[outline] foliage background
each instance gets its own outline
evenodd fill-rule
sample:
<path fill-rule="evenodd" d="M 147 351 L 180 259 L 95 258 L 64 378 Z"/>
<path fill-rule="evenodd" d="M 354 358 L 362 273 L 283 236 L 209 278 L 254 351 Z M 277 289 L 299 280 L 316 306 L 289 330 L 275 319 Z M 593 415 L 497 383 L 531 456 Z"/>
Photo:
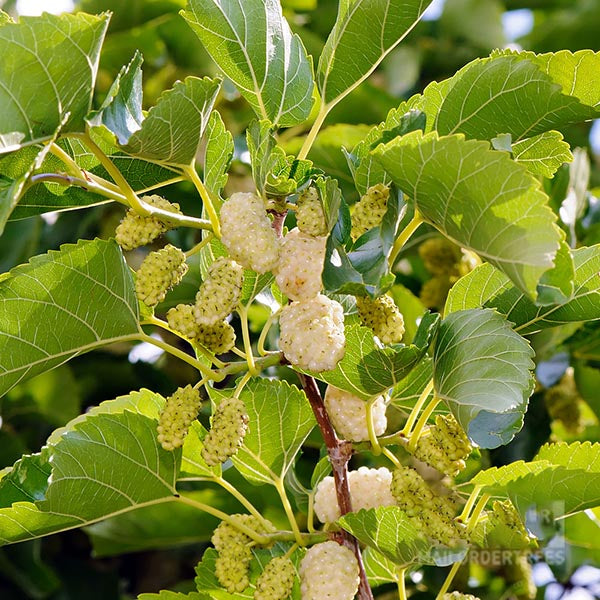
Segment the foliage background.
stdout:
<path fill-rule="evenodd" d="M 600 51 L 600 8 L 598 0 L 448 0 L 434 3 L 425 19 L 366 82 L 332 111 L 310 157 L 318 164 L 340 179 L 347 199 L 352 201 L 351 176 L 339 147 L 352 147 L 366 129 L 352 126 L 382 122 L 389 110 L 434 80 L 443 80 L 471 60 L 511 43 L 536 52 L 588 48 Z M 162 537 L 160 516 L 147 512 L 143 519 L 132 519 L 129 529 L 117 528 L 110 522 L 0 549 L 0 599 L 96 600 L 124 599 L 165 588 L 184 591 L 205 546 L 197 541 L 209 535 L 214 524 L 209 518 L 192 523 L 183 518 L 169 524 L 169 548 L 148 550 L 148 537 Z M 38 451 L 52 430 L 99 402 L 146 386 L 164 395 L 194 379 L 190 367 L 142 345 L 135 348 L 117 347 L 89 353 L 15 388 L 0 401 L 0 469 L 11 464 L 24 453 Z M 187 75 L 215 75 L 215 67 L 197 38 L 178 13 L 185 0 L 82 0 L 75 9 L 93 13 L 111 10 L 113 15 L 101 60 L 96 100 L 99 104 L 122 65 L 139 49 L 144 57 L 144 107 L 152 106 L 162 91 Z M 82 211 L 46 215 L 9 223 L 0 241 L 0 273 L 34 256 L 81 238 L 111 237 L 124 209 L 109 204 Z M 318 56 L 337 14 L 336 0 L 282 0 L 286 16 L 311 54 Z M 543 403 L 534 397 L 523 432 L 509 445 L 491 453 L 492 466 L 531 457 L 550 434 L 550 420 Z M 600 122 L 574 126 L 563 132 L 571 147 L 587 148 L 592 159 L 591 194 L 600 197 Z M 242 133 L 253 115 L 247 104 L 227 85 L 217 104 L 230 132 Z M 239 134 L 227 193 L 251 188 L 244 137 Z M 540 564 L 537 576 L 558 577 L 564 585 L 541 586 L 537 596 L 552 598 L 576 585 L 583 573 L 551 573 Z M 164 190 L 168 198 L 181 204 L 187 214 L 200 216 L 195 193 L 183 183 Z M 592 415 L 581 439 L 600 441 L 600 427 Z M 28 2 L 0 1 L 0 7 L 14 15 L 26 10 Z M 297 150 L 293 136 L 302 132 L 293 128 L 282 135 L 290 151 Z M 267 314 L 256 308 L 251 321 L 258 332 Z M 600 226 L 595 227 L 585 241 L 589 245 L 600 242 Z M 551 372 L 557 361 L 538 364 L 538 376 Z M 191 240 L 179 239 L 182 233 L 170 232 L 172 242 L 188 247 Z M 567 166 L 555 179 L 558 187 L 568 180 Z M 500 597 L 490 579 L 486 597 Z M 268 511 L 269 497 L 255 500 Z M 407 278 L 402 282 L 409 287 L 420 283 Z M 190 286 L 198 285 L 192 275 L 186 280 Z M 53 1 L 40 3 L 51 11 Z M 196 534 L 192 541 L 187 536 L 192 528 Z M 166 300 L 176 305 L 176 297 Z"/>

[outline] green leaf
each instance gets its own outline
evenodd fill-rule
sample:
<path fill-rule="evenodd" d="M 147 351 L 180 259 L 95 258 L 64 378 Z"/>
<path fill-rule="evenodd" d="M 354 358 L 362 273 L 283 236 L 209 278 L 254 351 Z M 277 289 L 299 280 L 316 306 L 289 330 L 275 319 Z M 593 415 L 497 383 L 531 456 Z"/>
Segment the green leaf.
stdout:
<path fill-rule="evenodd" d="M 87 121 L 93 126 L 103 125 L 115 135 L 120 144 L 126 145 L 131 136 L 142 127 L 144 116 L 142 110 L 142 67 L 143 57 L 137 50 L 130 62 L 122 68 L 107 94 L 100 108 L 89 115 Z"/>
<path fill-rule="evenodd" d="M 315 425 L 313 414 L 309 404 L 303 392 L 283 381 L 260 379 L 253 379 L 246 386 L 240 395 L 245 404 L 249 417 L 249 428 L 242 446 L 232 458 L 233 465 L 247 480 L 254 484 L 272 483 L 283 478 L 291 466 L 302 444 Z"/>
<path fill-rule="evenodd" d="M 372 587 L 376 587 L 388 583 L 398 581 L 398 570 L 396 564 L 387 557 L 371 547 L 367 547 L 363 553 L 363 561 L 366 574 L 369 582 Z"/>
<path fill-rule="evenodd" d="M 422 360 L 437 331 L 439 323 L 439 315 L 429 313 L 423 317 L 418 331 L 412 344 L 407 346 L 398 344 L 383 348 L 376 346 L 372 331 L 346 318 L 345 334 L 346 338 L 346 351 L 344 357 L 333 370 L 310 374 L 315 377 L 366 400 L 384 392 L 398 383 Z"/>
<path fill-rule="evenodd" d="M 324 176 L 317 176 L 314 181 L 315 186 L 318 192 L 323 207 L 328 233 L 332 230 L 337 221 L 342 201 L 342 194 L 336 179 Z"/>
<path fill-rule="evenodd" d="M 59 250 L 32 258 L 28 264 L 17 267 L 0 278 L 0 346 L 4 349 L 0 358 L 0 396 L 18 383 L 57 366 L 77 355 L 109 343 L 134 338 L 138 331 L 138 306 L 131 275 L 115 242 L 95 241 L 81 241 L 76 245 L 65 245 Z"/>
<path fill-rule="evenodd" d="M 317 79 L 323 102 L 330 105 L 335 103 L 370 75 L 387 54 L 410 32 L 432 0 L 340 0 L 337 18 L 320 57 L 317 72 Z"/>
<path fill-rule="evenodd" d="M 554 519 L 600 505 L 600 444 L 587 442 L 568 444 L 561 442 L 543 446 L 534 461 L 526 463 L 521 461 L 503 467 L 488 469 L 477 474 L 471 482 L 481 487 L 487 492 L 495 494 L 507 494 L 522 514 L 526 513 L 528 509 L 535 508 L 538 512 L 546 509 L 551 511 Z"/>
<path fill-rule="evenodd" d="M 488 58 L 475 60 L 461 69 L 451 78 L 440 83 L 435 82 L 425 89 L 421 105 L 428 117 L 428 130 L 437 130 L 440 135 L 463 133 L 469 138 L 490 139 L 501 133 L 508 133 L 516 141 L 573 123 L 584 121 L 596 117 L 600 103 L 600 94 L 589 85 L 589 77 L 600 68 L 600 54 L 587 51 L 572 53 L 566 51 L 558 53 L 537 56 L 532 53 L 515 53 L 499 51 Z M 582 68 L 578 70 L 578 62 Z"/>
<path fill-rule="evenodd" d="M 491 150 L 487 142 L 467 141 L 460 135 L 439 138 L 435 132 L 424 136 L 418 130 L 376 148 L 373 152 L 394 180 L 412 199 L 423 218 L 456 243 L 474 251 L 506 273 L 520 289 L 535 298 L 537 285 L 544 273 L 553 267 L 553 261 L 564 235 L 556 224 L 556 216 L 547 204 L 547 198 L 540 188 L 539 182 L 523 167 L 511 160 L 505 152 Z"/>
<path fill-rule="evenodd" d="M 102 42 L 108 25 L 109 15 L 94 16 L 82 13 L 57 16 L 45 13 L 40 17 L 21 17 L 18 23 L 5 23 L 0 29 L 0 104 L 3 108 L 0 115 L 0 153 L 12 151 L 26 145 L 51 139 L 54 133 L 62 124 L 62 133 L 84 132 L 84 119 L 90 108 Z"/>
<path fill-rule="evenodd" d="M 176 82 L 172 89 L 163 92 L 155 106 L 150 109 L 139 130 L 134 133 L 122 147 L 128 154 L 171 165 L 188 166 L 195 160 L 203 134 L 207 125 L 221 84 L 219 80 L 206 77 L 202 79 L 189 76 L 183 81 Z"/>
<path fill-rule="evenodd" d="M 480 306 L 494 308 L 515 324 L 515 330 L 522 334 L 529 334 L 547 328 L 566 324 L 600 319 L 600 282 L 598 275 L 600 268 L 600 246 L 578 248 L 572 251 L 573 260 L 575 268 L 574 291 L 566 303 L 538 307 L 525 295 L 511 283 L 507 276 L 489 264 L 480 265 L 466 276 L 460 279 L 450 292 L 445 308 L 446 314 Z"/>
<path fill-rule="evenodd" d="M 206 144 L 204 162 L 204 183 L 207 189 L 213 194 L 213 198 L 221 199 L 221 193 L 226 183 L 228 178 L 227 174 L 232 160 L 234 149 L 233 136 L 226 128 L 222 118 L 218 111 L 214 110 L 211 114 L 206 129 Z M 218 211 L 220 207 L 221 202 L 217 200 L 215 207 Z"/>
<path fill-rule="evenodd" d="M 268 119 L 278 126 L 292 126 L 303 122 L 308 118 L 313 102 L 312 96 L 313 90 L 312 64 L 299 37 L 291 32 L 278 0 L 246 0 L 242 3 L 233 3 L 223 0 L 188 0 L 187 10 L 181 13 L 198 36 L 215 62 L 227 77 L 231 79 L 261 119 Z"/>
<path fill-rule="evenodd" d="M 513 158 L 517 162 L 524 165 L 533 174 L 551 178 L 562 164 L 571 162 L 573 159 L 569 144 L 563 140 L 562 134 L 557 131 L 549 131 L 539 135 L 519 141 L 512 145 Z"/>
<path fill-rule="evenodd" d="M 450 314 L 441 322 L 434 349 L 434 367 L 433 371 L 435 395 L 444 401 L 472 440 L 484 448 L 492 448 L 508 443 L 521 428 L 528 399 L 533 389 L 533 351 L 526 340 L 513 331 L 504 317 L 490 309 L 471 309 Z"/>
<path fill-rule="evenodd" d="M 183 447 L 181 469 L 184 478 L 188 476 L 211 478 L 221 476 L 221 464 L 211 467 L 207 464 L 202 457 L 203 442 L 208 432 L 199 421 L 194 421 L 190 427 L 188 434 L 185 439 Z"/>
<path fill-rule="evenodd" d="M 363 544 L 376 550 L 397 565 L 404 566 L 414 563 L 425 564 L 436 564 L 441 567 L 450 564 L 465 555 L 466 549 L 457 549 L 448 553 L 445 548 L 438 548 L 432 547 L 431 542 L 426 540 L 419 528 L 415 527 L 408 516 L 398 507 L 379 507 L 374 509 L 362 510 L 342 516 L 337 522 L 343 529 L 349 532 Z"/>

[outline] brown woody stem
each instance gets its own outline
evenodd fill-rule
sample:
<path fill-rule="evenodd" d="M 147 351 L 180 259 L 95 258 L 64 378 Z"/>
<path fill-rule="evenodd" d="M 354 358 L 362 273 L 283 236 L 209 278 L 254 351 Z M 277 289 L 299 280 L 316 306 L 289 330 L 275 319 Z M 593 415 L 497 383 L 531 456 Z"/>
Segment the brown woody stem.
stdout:
<path fill-rule="evenodd" d="M 319 390 L 313 377 L 298 373 L 301 383 L 309 401 L 326 445 L 333 472 L 337 501 L 342 515 L 352 511 L 352 507 L 348 479 L 347 465 L 353 453 L 352 444 L 338 439 L 328 415 Z M 339 536 L 343 544 L 351 549 L 354 553 L 359 566 L 360 581 L 358 595 L 358 600 L 373 600 L 373 595 L 365 571 L 359 545 L 357 539 L 346 531 L 342 531 Z"/>

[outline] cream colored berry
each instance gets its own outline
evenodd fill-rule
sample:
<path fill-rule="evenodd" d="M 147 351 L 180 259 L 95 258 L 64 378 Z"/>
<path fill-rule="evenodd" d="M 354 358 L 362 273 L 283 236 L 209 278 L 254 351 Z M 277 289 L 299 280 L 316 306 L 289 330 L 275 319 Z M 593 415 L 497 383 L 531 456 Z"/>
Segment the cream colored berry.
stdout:
<path fill-rule="evenodd" d="M 391 492 L 390 487 L 392 479 L 392 474 L 387 468 L 372 469 L 365 467 L 361 467 L 357 470 L 349 472 L 348 477 L 353 512 L 363 509 L 375 508 L 381 506 L 395 506 L 396 502 Z M 334 521 L 341 517 L 336 495 L 334 478 L 328 475 L 318 484 L 315 494 L 314 508 L 316 516 L 323 523 Z"/>
<path fill-rule="evenodd" d="M 207 464 L 213 466 L 224 462 L 230 457 L 235 454 L 242 443 L 248 427 L 248 417 L 243 400 L 233 397 L 223 400 L 218 406 L 213 416 L 211 429 L 205 438 L 201 454 Z"/>
<path fill-rule="evenodd" d="M 153 216 L 147 217 L 137 214 L 133 209 L 129 209 L 116 230 L 115 237 L 118 244 L 125 250 L 131 250 L 140 246 L 147 245 L 153 241 L 163 233 L 172 227 L 164 222 L 159 217 Z M 141 197 L 141 200 L 153 206 L 173 213 L 182 214 L 178 204 L 172 204 L 165 199 L 157 195 Z"/>
<path fill-rule="evenodd" d="M 137 297 L 148 306 L 152 307 L 165 299 L 168 290 L 180 282 L 188 268 L 185 255 L 179 248 L 169 244 L 159 251 L 149 253 L 142 263 L 136 274 L 135 286 Z"/>
<path fill-rule="evenodd" d="M 469 594 L 465 594 L 455 591 L 454 592 L 448 593 L 443 594 L 442 600 L 479 600 L 479 598 L 475 596 Z"/>
<path fill-rule="evenodd" d="M 198 391 L 189 385 L 184 388 L 177 389 L 175 393 L 168 397 L 164 406 L 159 416 L 159 422 L 157 427 L 158 439 L 164 449 L 171 451 L 181 446 L 187 434 L 190 425 L 196 418 L 200 409 L 201 401 Z"/>
<path fill-rule="evenodd" d="M 357 592 L 359 584 L 359 570 L 357 561 L 352 551 L 348 548 L 333 541 L 327 541 L 313 546 L 307 551 L 300 564 L 299 570 L 301 583 L 301 594 L 302 600 L 352 600 Z"/>
<path fill-rule="evenodd" d="M 301 232 L 314 236 L 323 236 L 327 235 L 327 226 L 322 203 L 319 197 L 317 189 L 313 187 L 309 187 L 299 195 L 297 203 L 296 214 L 297 227 Z"/>
<path fill-rule="evenodd" d="M 205 347 L 216 355 L 225 353 L 232 349 L 235 344 L 236 336 L 233 328 L 227 321 L 221 321 L 212 326 L 198 325 L 196 334 L 194 341 Z"/>
<path fill-rule="evenodd" d="M 169 309 L 166 316 L 169 327 L 173 330 L 183 335 L 189 339 L 192 339 L 196 337 L 198 330 L 198 326 L 194 317 L 194 309 L 193 305 L 179 304 L 176 307 Z"/>
<path fill-rule="evenodd" d="M 282 292 L 292 300 L 304 300 L 312 298 L 318 295 L 322 287 L 321 277 L 325 258 L 326 242 L 326 237 L 315 237 L 301 232 L 298 228 L 294 228 L 284 237 L 280 252 L 279 260 L 276 272 L 276 281 Z"/>
<path fill-rule="evenodd" d="M 380 224 L 387 209 L 387 204 L 389 196 L 389 188 L 382 184 L 378 184 L 368 189 L 367 191 L 355 205 L 351 217 L 352 226 L 351 231 L 351 236 L 354 241 L 369 230 Z"/>
<path fill-rule="evenodd" d="M 232 195 L 223 205 L 220 212 L 222 241 L 232 258 L 244 267 L 260 273 L 265 273 L 277 267 L 279 253 L 279 241 L 266 212 L 263 200 L 254 194 L 239 192 Z"/>
<path fill-rule="evenodd" d="M 367 297 L 360 297 L 356 298 L 358 313 L 363 325 L 370 328 L 383 344 L 388 344 L 400 343 L 405 330 L 403 316 L 394 302 L 392 298 L 385 294 L 374 299 Z"/>
<path fill-rule="evenodd" d="M 256 588 L 254 594 L 254 600 L 286 600 L 291 594 L 296 572 L 293 563 L 287 558 L 282 556 L 274 558 L 268 563 L 256 582 Z"/>
<path fill-rule="evenodd" d="M 338 302 L 319 294 L 316 298 L 294 302 L 284 307 L 280 316 L 280 349 L 291 364 L 301 368 L 319 372 L 333 369 L 344 356 L 345 348 L 344 321 L 343 308 Z"/>
<path fill-rule="evenodd" d="M 212 264 L 208 270 L 207 276 L 201 285 L 196 297 L 194 308 L 194 316 L 197 324 L 211 326 L 224 319 L 234 310 L 238 303 L 241 295 L 243 280 L 243 268 L 234 261 L 225 257 L 220 257 Z"/>
<path fill-rule="evenodd" d="M 336 432 L 344 439 L 357 442 L 368 440 L 369 436 L 367 424 L 367 402 L 348 392 L 329 385 L 326 391 L 324 399 L 326 409 Z M 374 401 L 371 408 L 374 432 L 376 436 L 383 435 L 387 427 L 386 410 L 386 403 L 383 396 L 379 396 Z"/>

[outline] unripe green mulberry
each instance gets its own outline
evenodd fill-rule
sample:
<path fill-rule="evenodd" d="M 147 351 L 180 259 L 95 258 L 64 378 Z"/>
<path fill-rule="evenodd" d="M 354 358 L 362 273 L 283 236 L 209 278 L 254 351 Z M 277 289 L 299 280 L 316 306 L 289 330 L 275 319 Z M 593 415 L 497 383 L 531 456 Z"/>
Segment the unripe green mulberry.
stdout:
<path fill-rule="evenodd" d="M 257 580 L 254 595 L 254 600 L 285 600 L 290 596 L 292 589 L 296 572 L 293 563 L 287 558 L 282 556 L 273 558 L 266 566 L 264 570 Z"/>
<path fill-rule="evenodd" d="M 243 281 L 243 268 L 231 259 L 224 257 L 220 257 L 212 264 L 208 270 L 207 276 L 201 285 L 196 297 L 194 308 L 194 316 L 197 323 L 201 325 L 212 326 L 226 318 L 236 307 L 240 299 Z"/>
<path fill-rule="evenodd" d="M 507 565 L 506 572 L 506 578 L 508 582 L 513 583 L 511 590 L 516 597 L 520 600 L 534 600 L 537 595 L 537 588 L 532 573 L 532 567 L 530 562 L 526 553 L 517 553 L 511 563 Z"/>
<path fill-rule="evenodd" d="M 315 237 L 301 232 L 298 228 L 294 228 L 284 237 L 281 248 L 279 260 L 276 271 L 276 281 L 282 292 L 292 300 L 305 300 L 316 297 L 322 289 L 322 274 L 326 249 L 326 237 Z"/>
<path fill-rule="evenodd" d="M 137 297 L 148 306 L 153 307 L 165 299 L 168 290 L 179 283 L 187 271 L 186 256 L 179 248 L 169 244 L 159 251 L 149 253 L 142 263 L 137 272 L 135 286 Z"/>
<path fill-rule="evenodd" d="M 306 234 L 314 236 L 323 236 L 327 235 L 327 228 L 323 206 L 316 188 L 310 187 L 299 195 L 297 202 L 296 216 L 297 226 L 300 231 Z"/>
<path fill-rule="evenodd" d="M 232 545 L 220 551 L 215 563 L 215 574 L 220 584 L 230 593 L 242 593 L 249 585 L 249 566 L 252 559 L 252 553 L 249 546 L 241 545 Z"/>
<path fill-rule="evenodd" d="M 252 543 L 251 538 L 230 523 L 223 520 L 214 531 L 212 536 L 211 541 L 217 551 L 221 552 L 229 546 L 238 544 L 247 545 Z M 253 530 L 258 533 L 262 533 L 265 531 L 263 525 L 259 519 L 252 515 L 246 514 L 234 514 L 230 517 L 235 523 L 246 527 Z"/>
<path fill-rule="evenodd" d="M 431 489 L 417 471 L 409 467 L 404 466 L 396 469 L 392 472 L 391 492 L 400 508 L 410 516 L 415 516 L 422 506 L 432 502 L 434 495 Z"/>
<path fill-rule="evenodd" d="M 457 265 L 461 262 L 462 256 L 460 248 L 445 238 L 441 237 L 434 237 L 426 240 L 419 247 L 419 254 L 429 272 L 436 276 L 456 276 L 459 274 Z"/>
<path fill-rule="evenodd" d="M 469 594 L 465 594 L 455 591 L 454 592 L 448 593 L 443 594 L 442 600 L 479 600 L 479 598 L 475 596 Z"/>
<path fill-rule="evenodd" d="M 379 225 L 380 224 L 387 209 L 387 204 L 389 196 L 389 188 L 382 184 L 378 184 L 370 187 L 367 191 L 355 205 L 351 217 L 352 226 L 351 231 L 351 236 L 353 240 L 357 239 L 367 231 Z"/>
<path fill-rule="evenodd" d="M 552 419 L 560 420 L 567 431 L 574 434 L 580 433 L 584 426 L 582 422 L 581 407 L 580 403 L 581 399 L 574 380 L 572 370 L 568 370 L 558 384 L 546 390 L 544 396 L 544 400 L 549 413 Z"/>
<path fill-rule="evenodd" d="M 400 343 L 405 330 L 403 317 L 393 300 L 389 295 L 383 295 L 375 299 L 368 297 L 356 297 L 357 309 L 363 325 L 370 328 L 383 344 L 388 344 Z"/>
<path fill-rule="evenodd" d="M 233 194 L 223 205 L 220 212 L 222 241 L 232 258 L 244 267 L 263 274 L 277 267 L 279 254 L 279 241 L 268 216 L 262 199 L 254 194 L 239 192 Z"/>
<path fill-rule="evenodd" d="M 198 332 L 198 326 L 194 317 L 194 309 L 193 305 L 179 304 L 175 307 L 170 309 L 166 315 L 168 324 L 171 329 L 183 335 L 190 340 L 195 338 Z"/>
<path fill-rule="evenodd" d="M 494 501 L 492 511 L 487 513 L 487 521 L 482 521 L 481 525 L 485 530 L 493 535 L 493 531 L 496 527 L 507 528 L 512 532 L 511 544 L 513 549 L 522 549 L 531 546 L 531 539 L 527 531 L 519 514 L 510 500 L 504 501 Z M 473 536 L 477 536 L 476 531 Z M 476 529 L 480 526 L 479 522 Z"/>
<path fill-rule="evenodd" d="M 233 328 L 227 321 L 222 321 L 212 326 L 198 325 L 197 332 L 194 341 L 202 345 L 212 352 L 216 355 L 222 354 L 232 349 L 235 344 L 236 336 Z"/>
<path fill-rule="evenodd" d="M 300 564 L 301 594 L 302 600 L 352 600 L 357 592 L 359 584 L 359 567 L 353 552 L 348 548 L 333 541 L 326 541 L 313 546 L 307 551 Z"/>
<path fill-rule="evenodd" d="M 434 276 L 422 285 L 419 296 L 422 303 L 426 308 L 433 309 L 442 309 L 444 306 L 449 292 L 454 282 L 447 276 Z"/>
<path fill-rule="evenodd" d="M 140 246 L 147 245 L 153 241 L 163 233 L 172 227 L 164 222 L 158 217 L 154 216 L 145 217 L 138 214 L 132 209 L 129 209 L 116 230 L 115 235 L 117 243 L 125 250 L 131 250 Z M 157 195 L 141 197 L 141 200 L 158 208 L 178 214 L 182 214 L 178 204 L 172 204 L 165 199 Z"/>
<path fill-rule="evenodd" d="M 211 430 L 205 438 L 203 443 L 202 456 L 210 467 L 224 462 L 231 456 L 235 454 L 242 443 L 248 427 L 248 417 L 243 401 L 238 398 L 231 397 L 223 400 L 218 406 L 213 416 Z"/>
<path fill-rule="evenodd" d="M 164 449 L 170 451 L 182 446 L 190 425 L 196 418 L 200 410 L 201 402 L 199 392 L 189 385 L 184 388 L 180 388 L 172 395 L 167 398 L 164 406 L 159 416 L 159 422 L 157 427 L 158 439 Z"/>

